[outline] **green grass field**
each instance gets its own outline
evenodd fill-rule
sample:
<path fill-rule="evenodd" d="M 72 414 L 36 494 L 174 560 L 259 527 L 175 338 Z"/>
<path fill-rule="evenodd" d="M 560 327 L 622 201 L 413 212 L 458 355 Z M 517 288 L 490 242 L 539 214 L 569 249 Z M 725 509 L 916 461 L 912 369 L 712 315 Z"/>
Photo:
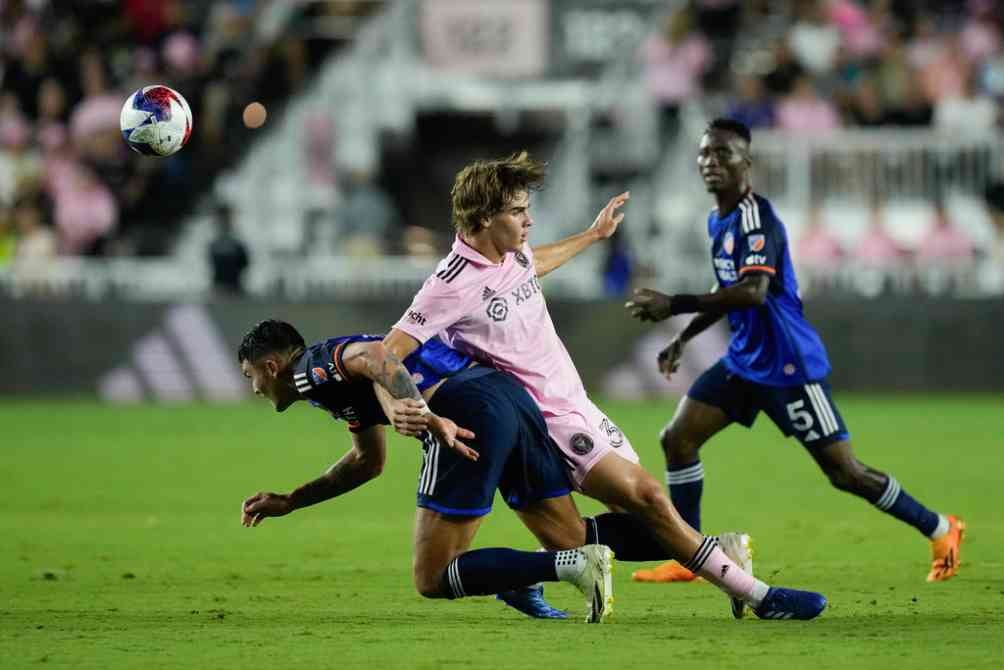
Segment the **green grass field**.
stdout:
<path fill-rule="evenodd" d="M 821 619 L 810 622 L 733 621 L 725 598 L 707 584 L 639 585 L 628 579 L 636 564 L 617 563 L 615 616 L 609 625 L 530 621 L 487 597 L 451 602 L 422 600 L 410 581 L 410 547 L 419 443 L 394 437 L 384 476 L 343 498 L 247 529 L 239 525 L 239 503 L 258 489 L 285 491 L 321 473 L 348 445 L 345 429 L 316 410 L 300 405 L 279 417 L 264 402 L 218 409 L 200 406 L 111 408 L 85 403 L 9 403 L 1 405 L 3 499 L 0 533 L 0 667 L 71 667 L 212 668 L 260 666 L 408 668 L 478 667 L 671 668 L 915 668 L 936 665 L 958 668 L 1004 668 L 1004 491 L 1000 486 L 1004 422 L 1004 398 L 987 396 L 837 396 L 863 461 L 895 474 L 907 491 L 936 509 L 964 516 L 970 527 L 960 576 L 947 583 L 927 584 L 928 544 L 920 535 L 860 501 L 832 490 L 796 441 L 783 439 L 763 417 L 754 431 L 730 428 L 705 449 L 705 531 L 744 529 L 756 538 L 758 574 L 769 582 L 822 590 L 831 602 Z M 607 403 L 605 407 L 630 436 L 648 468 L 662 480 L 662 458 L 654 439 L 672 405 Z M 508 545 L 534 550 L 537 544 L 500 502 L 476 539 L 476 546 Z M 580 595 L 563 583 L 547 589 L 553 603 L 584 613 Z M 580 499 L 584 513 L 600 510 L 593 502 Z"/>

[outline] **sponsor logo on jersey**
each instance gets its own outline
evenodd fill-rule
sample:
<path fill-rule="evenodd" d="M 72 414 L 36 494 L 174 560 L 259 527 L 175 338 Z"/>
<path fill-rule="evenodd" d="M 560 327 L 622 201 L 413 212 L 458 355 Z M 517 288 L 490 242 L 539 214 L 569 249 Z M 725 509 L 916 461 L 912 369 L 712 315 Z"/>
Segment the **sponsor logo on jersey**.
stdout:
<path fill-rule="evenodd" d="M 734 261 L 729 258 L 721 258 L 717 257 L 712 260 L 717 273 L 721 281 L 736 281 L 737 277 Z"/>
<path fill-rule="evenodd" d="M 570 440 L 570 446 L 573 452 L 578 455 L 585 455 L 592 451 L 594 444 L 592 438 L 588 435 L 584 433 L 575 433 Z"/>
<path fill-rule="evenodd" d="M 487 300 L 494 296 L 496 292 L 494 290 L 484 286 L 481 297 L 483 301 Z"/>
<path fill-rule="evenodd" d="M 515 251 L 514 255 L 516 262 L 521 266 L 525 268 L 529 266 L 529 261 L 527 257 L 520 251 Z"/>
<path fill-rule="evenodd" d="M 338 373 L 335 363 L 332 361 L 327 364 L 329 376 L 337 382 L 343 381 L 342 375 Z"/>
<path fill-rule="evenodd" d="M 536 275 L 526 281 L 515 289 L 511 291 L 511 296 L 515 299 L 517 307 L 541 291 L 539 281 Z"/>
<path fill-rule="evenodd" d="M 722 244 L 722 248 L 726 254 L 731 255 L 734 249 L 734 238 L 733 234 L 730 230 L 724 236 Z"/>
<path fill-rule="evenodd" d="M 313 367 L 311 370 L 311 375 L 315 385 L 321 384 L 327 381 L 328 377 L 326 372 L 324 368 L 320 367 Z"/>
<path fill-rule="evenodd" d="M 758 252 L 764 249 L 765 245 L 765 236 L 762 234 L 754 234 L 747 237 L 749 249 L 754 252 Z"/>
<path fill-rule="evenodd" d="M 767 264 L 767 260 L 766 256 L 758 254 L 750 254 L 745 258 L 744 265 L 758 265 L 762 266 Z"/>
<path fill-rule="evenodd" d="M 410 322 L 425 326 L 426 322 L 426 318 L 425 315 L 419 312 L 412 310 L 410 310 L 407 315 L 407 318 Z"/>
<path fill-rule="evenodd" d="M 487 307 L 486 312 L 489 317 L 495 322 L 499 322 L 503 321 L 507 318 L 509 309 L 506 299 L 502 296 L 497 296 L 492 298 Z"/>

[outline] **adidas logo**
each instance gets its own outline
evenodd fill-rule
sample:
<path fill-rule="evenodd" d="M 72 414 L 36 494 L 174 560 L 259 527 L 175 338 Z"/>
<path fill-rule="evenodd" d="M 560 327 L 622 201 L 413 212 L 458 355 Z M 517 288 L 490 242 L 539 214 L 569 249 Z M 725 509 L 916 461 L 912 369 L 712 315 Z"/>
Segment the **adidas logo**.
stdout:
<path fill-rule="evenodd" d="M 810 430 L 805 437 L 805 441 L 814 441 L 819 439 L 819 434 L 814 430 Z"/>
<path fill-rule="evenodd" d="M 181 305 L 168 308 L 162 326 L 139 338 L 130 347 L 128 360 L 102 376 L 98 382 L 98 392 L 103 400 L 115 403 L 129 403 L 150 400 L 162 402 L 185 402 L 202 399 L 214 402 L 232 402 L 245 398 L 248 388 L 237 369 L 226 343 L 205 307 L 201 305 Z"/>
<path fill-rule="evenodd" d="M 482 293 L 482 300 L 485 301 L 489 299 L 495 295 L 496 291 L 493 290 L 487 287 L 484 287 Z"/>

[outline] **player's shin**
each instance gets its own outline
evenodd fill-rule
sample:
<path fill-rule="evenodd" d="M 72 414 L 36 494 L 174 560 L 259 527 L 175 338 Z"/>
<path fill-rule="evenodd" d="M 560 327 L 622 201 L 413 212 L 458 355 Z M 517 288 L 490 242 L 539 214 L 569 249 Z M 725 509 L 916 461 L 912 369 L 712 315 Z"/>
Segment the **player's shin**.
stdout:
<path fill-rule="evenodd" d="M 440 592 L 449 599 L 480 595 L 488 595 L 528 586 L 541 582 L 553 582 L 559 580 L 555 557 L 558 552 L 526 552 L 503 548 L 487 548 L 469 551 L 459 555 L 448 564 L 442 575 Z"/>
<path fill-rule="evenodd" d="M 709 536 L 704 538 L 694 556 L 683 566 L 712 583 L 731 597 L 740 599 L 755 607 L 759 606 L 769 590 L 769 586 L 746 572 L 722 551 L 716 538 Z"/>

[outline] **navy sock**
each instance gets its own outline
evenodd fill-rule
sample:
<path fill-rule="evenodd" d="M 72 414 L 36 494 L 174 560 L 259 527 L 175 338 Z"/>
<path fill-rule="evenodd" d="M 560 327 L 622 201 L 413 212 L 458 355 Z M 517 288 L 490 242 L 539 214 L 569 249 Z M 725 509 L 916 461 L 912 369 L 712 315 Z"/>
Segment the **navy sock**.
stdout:
<path fill-rule="evenodd" d="M 700 502 L 703 491 L 704 475 L 703 466 L 700 460 L 678 467 L 674 466 L 667 467 L 667 482 L 671 500 L 683 519 L 696 530 L 700 531 Z"/>
<path fill-rule="evenodd" d="M 939 523 L 939 516 L 918 502 L 903 489 L 895 478 L 887 475 L 887 482 L 885 490 L 878 500 L 873 503 L 877 508 L 914 527 L 928 537 L 934 532 Z"/>
<path fill-rule="evenodd" d="M 618 560 L 631 561 L 645 561 L 666 560 L 671 558 L 670 554 L 659 542 L 656 537 L 642 521 L 633 515 L 624 513 L 607 513 L 586 519 L 586 544 L 602 544 L 610 547 Z"/>
<path fill-rule="evenodd" d="M 555 552 L 527 552 L 504 548 L 486 548 L 465 552 L 449 563 L 442 578 L 441 590 L 450 599 L 469 596 L 494 594 L 546 581 L 558 581 L 555 564 Z"/>

